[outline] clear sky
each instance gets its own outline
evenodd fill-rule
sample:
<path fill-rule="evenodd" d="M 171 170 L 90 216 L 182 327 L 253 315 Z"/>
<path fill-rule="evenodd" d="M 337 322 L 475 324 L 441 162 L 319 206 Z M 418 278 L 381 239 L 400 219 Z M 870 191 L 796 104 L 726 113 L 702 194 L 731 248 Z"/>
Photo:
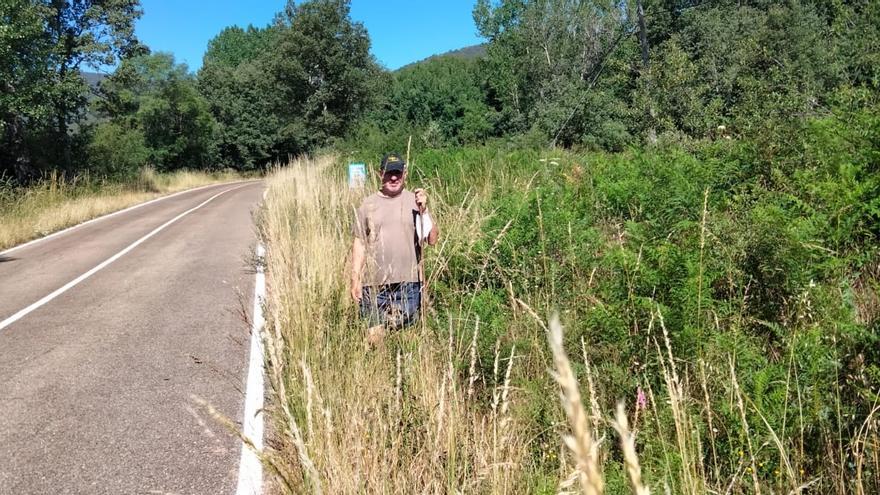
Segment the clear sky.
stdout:
<path fill-rule="evenodd" d="M 480 43 L 471 15 L 475 0 L 447 0 L 439 1 L 417 0 L 351 0 L 351 15 L 353 20 L 363 22 L 369 33 L 372 43 L 372 52 L 380 63 L 391 69 L 446 51 Z M 187 63 L 192 71 L 201 67 L 203 55 L 209 41 L 225 27 L 235 25 L 245 27 L 249 24 L 262 27 L 270 23 L 276 13 L 284 9 L 285 0 L 141 0 L 144 14 L 135 27 L 138 37 L 154 51 L 173 52 L 177 61 Z"/>

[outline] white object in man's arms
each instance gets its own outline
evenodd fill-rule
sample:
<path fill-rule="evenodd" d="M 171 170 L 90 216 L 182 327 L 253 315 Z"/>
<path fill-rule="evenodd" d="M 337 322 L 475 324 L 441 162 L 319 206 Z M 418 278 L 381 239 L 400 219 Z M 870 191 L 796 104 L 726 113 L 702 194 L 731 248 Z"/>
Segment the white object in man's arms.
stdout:
<path fill-rule="evenodd" d="M 433 223 L 430 215 L 427 211 L 425 213 L 416 215 L 416 231 L 419 241 L 426 241 L 429 235 L 433 228 Z"/>

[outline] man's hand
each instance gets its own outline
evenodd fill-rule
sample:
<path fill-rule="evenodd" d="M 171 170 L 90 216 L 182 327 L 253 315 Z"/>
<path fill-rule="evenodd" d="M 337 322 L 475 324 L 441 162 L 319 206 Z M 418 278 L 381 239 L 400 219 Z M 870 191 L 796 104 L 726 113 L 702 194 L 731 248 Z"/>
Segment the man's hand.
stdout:
<path fill-rule="evenodd" d="M 352 298 L 355 302 L 360 302 L 362 298 L 362 288 L 359 282 L 353 280 L 350 289 L 350 294 Z"/>
<path fill-rule="evenodd" d="M 427 205 L 428 200 L 428 196 L 426 192 L 423 188 L 416 188 L 414 192 L 416 200 L 416 204 L 420 213 L 424 213 Z"/>

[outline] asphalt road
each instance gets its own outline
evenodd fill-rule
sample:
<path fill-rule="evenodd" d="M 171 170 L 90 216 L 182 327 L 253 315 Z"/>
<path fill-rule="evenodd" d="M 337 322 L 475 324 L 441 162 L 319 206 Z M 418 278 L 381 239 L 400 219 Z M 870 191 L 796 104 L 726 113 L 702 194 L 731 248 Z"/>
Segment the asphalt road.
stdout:
<path fill-rule="evenodd" d="M 205 400 L 235 422 L 241 424 L 249 347 L 249 327 L 242 313 L 252 309 L 254 274 L 248 259 L 255 242 L 252 214 L 262 196 L 263 183 L 217 185 L 183 194 L 83 226 L 0 256 L 0 323 L 93 268 L 163 224 L 222 191 L 228 191 L 171 224 L 96 273 L 0 330 L 0 494 L 232 494 L 235 490 L 241 444 L 194 402 L 193 396 Z"/>

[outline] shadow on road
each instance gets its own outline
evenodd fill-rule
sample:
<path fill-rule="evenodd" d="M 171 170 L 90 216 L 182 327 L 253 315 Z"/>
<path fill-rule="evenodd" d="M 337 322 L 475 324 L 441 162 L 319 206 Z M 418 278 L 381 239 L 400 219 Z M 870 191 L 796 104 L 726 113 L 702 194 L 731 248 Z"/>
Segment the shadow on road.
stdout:
<path fill-rule="evenodd" d="M 7 262 L 16 261 L 17 259 L 17 258 L 2 256 L 0 256 L 0 263 Z"/>

